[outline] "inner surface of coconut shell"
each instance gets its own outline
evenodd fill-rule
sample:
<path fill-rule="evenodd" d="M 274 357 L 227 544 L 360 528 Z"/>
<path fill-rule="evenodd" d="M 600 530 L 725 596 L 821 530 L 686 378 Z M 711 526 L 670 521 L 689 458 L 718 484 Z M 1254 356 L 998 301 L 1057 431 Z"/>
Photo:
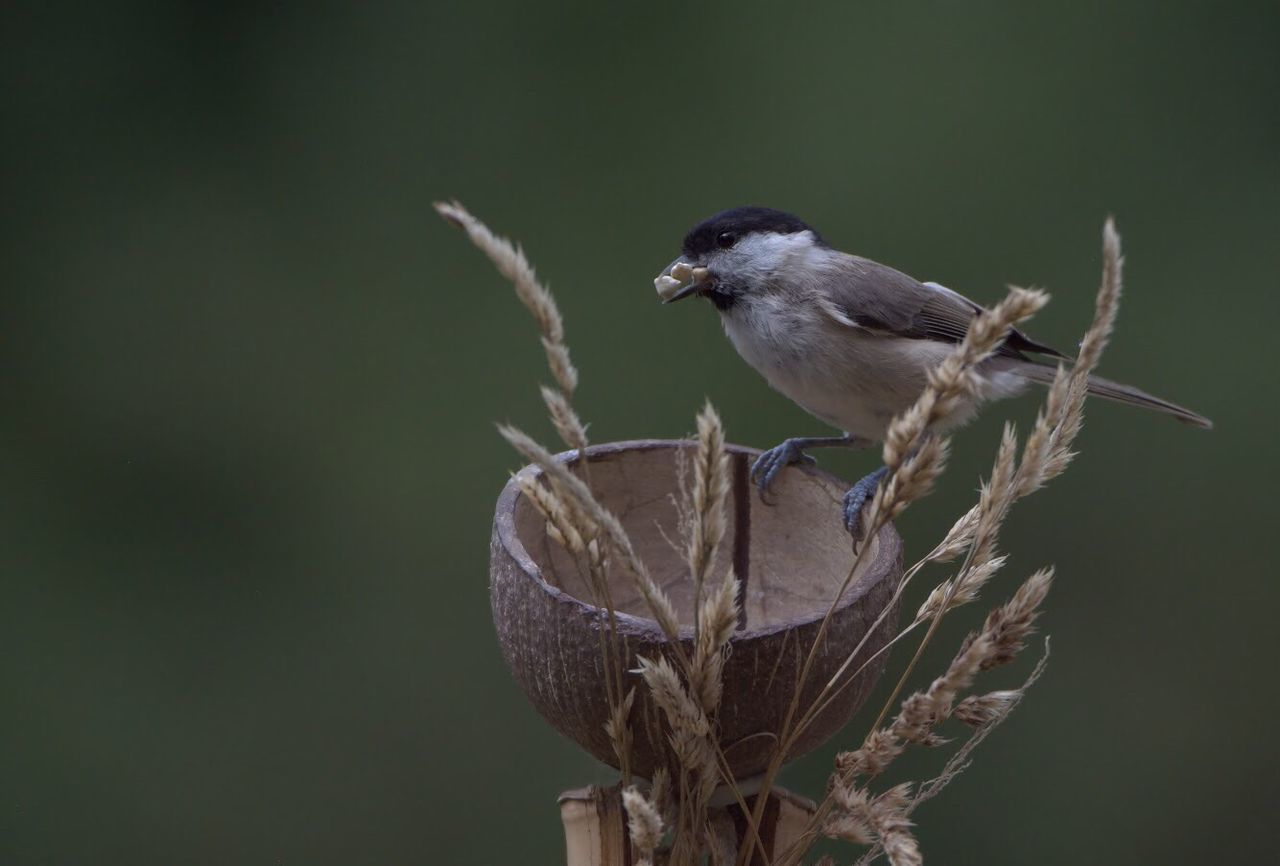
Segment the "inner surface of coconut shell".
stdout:
<path fill-rule="evenodd" d="M 720 581 L 731 565 L 744 586 L 740 632 L 768 631 L 824 615 L 854 561 L 851 540 L 842 524 L 842 486 L 826 474 L 787 468 L 777 476 L 764 501 L 747 477 L 755 454 L 738 449 L 730 454 L 731 489 L 725 539 L 718 552 L 711 581 Z M 694 442 L 683 448 L 658 447 L 594 455 L 590 463 L 591 486 L 597 498 L 620 518 L 642 560 L 675 606 L 683 631 L 694 626 L 694 589 L 685 555 L 680 496 L 692 483 Z M 514 518 L 517 535 L 547 583 L 590 605 L 596 603 L 581 568 L 546 532 L 544 519 L 524 496 L 516 501 Z M 648 607 L 627 570 L 613 562 L 608 577 L 615 610 L 650 620 Z M 876 559 L 879 538 L 873 538 L 859 568 L 864 572 Z M 845 602 L 858 594 L 848 591 Z"/>

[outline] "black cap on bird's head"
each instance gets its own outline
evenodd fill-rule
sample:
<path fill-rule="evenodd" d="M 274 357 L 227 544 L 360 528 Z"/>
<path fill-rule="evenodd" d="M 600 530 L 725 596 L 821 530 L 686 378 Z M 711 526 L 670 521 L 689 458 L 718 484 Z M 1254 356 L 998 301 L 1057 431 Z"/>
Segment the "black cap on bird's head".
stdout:
<path fill-rule="evenodd" d="M 698 223 L 685 237 L 682 244 L 682 256 L 661 272 L 654 284 L 665 304 L 695 295 L 707 296 L 723 311 L 731 305 L 737 293 L 732 285 L 718 278 L 712 265 L 718 260 L 721 266 L 741 239 L 754 235 L 794 235 L 806 232 L 814 245 L 827 246 L 815 230 L 798 217 L 772 208 L 745 206 L 722 211 Z"/>
<path fill-rule="evenodd" d="M 723 211 L 705 219 L 688 232 L 683 241 L 682 251 L 686 257 L 697 259 L 716 249 L 729 248 L 743 236 L 756 232 L 770 232 L 780 234 L 791 234 L 807 231 L 812 233 L 816 242 L 822 243 L 820 236 L 806 222 L 791 214 L 767 207 L 745 206 Z"/>

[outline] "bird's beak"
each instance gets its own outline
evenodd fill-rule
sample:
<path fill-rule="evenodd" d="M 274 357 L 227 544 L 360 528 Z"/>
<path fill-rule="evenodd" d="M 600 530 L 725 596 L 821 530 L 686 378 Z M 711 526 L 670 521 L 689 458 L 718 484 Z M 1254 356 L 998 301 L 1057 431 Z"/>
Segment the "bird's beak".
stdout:
<path fill-rule="evenodd" d="M 663 303 L 671 303 L 702 292 L 710 287 L 711 281 L 707 268 L 699 265 L 692 265 L 678 258 L 665 268 L 655 280 L 654 285 Z"/>

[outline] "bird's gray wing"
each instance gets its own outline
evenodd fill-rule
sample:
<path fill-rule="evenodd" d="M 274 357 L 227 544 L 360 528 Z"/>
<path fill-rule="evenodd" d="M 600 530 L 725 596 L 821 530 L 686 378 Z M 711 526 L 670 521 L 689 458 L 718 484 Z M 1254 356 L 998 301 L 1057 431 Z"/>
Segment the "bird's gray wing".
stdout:
<path fill-rule="evenodd" d="M 925 339 L 956 344 L 963 340 L 974 317 L 984 310 L 981 306 L 958 293 L 936 283 L 923 283 L 890 267 L 857 256 L 843 256 L 833 264 L 837 271 L 827 282 L 832 294 L 826 299 L 828 311 L 839 321 L 870 330 L 912 339 Z M 1023 352 L 1031 352 L 1063 359 L 1070 357 L 1014 329 L 997 352 L 1001 356 L 1024 358 Z"/>

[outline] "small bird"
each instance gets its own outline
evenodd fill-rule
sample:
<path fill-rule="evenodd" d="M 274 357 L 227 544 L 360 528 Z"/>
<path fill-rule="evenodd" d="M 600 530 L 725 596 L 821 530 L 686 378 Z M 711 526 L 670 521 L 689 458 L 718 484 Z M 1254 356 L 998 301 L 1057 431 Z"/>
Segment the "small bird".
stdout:
<path fill-rule="evenodd" d="M 893 418 L 914 404 L 926 385 L 928 375 L 965 336 L 972 319 L 984 309 L 979 304 L 937 283 L 919 281 L 888 266 L 834 249 L 810 226 L 791 214 L 765 207 L 738 207 L 718 213 L 697 224 L 683 239 L 682 254 L 657 277 L 654 284 L 665 304 L 696 295 L 708 299 L 719 312 L 725 332 L 741 356 L 775 388 L 815 417 L 844 432 L 842 436 L 790 438 L 759 456 L 750 473 L 762 496 L 784 465 L 813 461 L 804 450 L 819 447 L 865 448 L 883 440 Z M 946 428 L 968 422 L 984 401 L 1014 396 L 1031 384 L 1052 383 L 1058 363 L 1072 358 L 1013 329 L 995 354 L 977 368 L 978 387 L 975 395 L 945 422 Z M 1090 394 L 1167 414 L 1201 429 L 1213 427 L 1206 417 L 1130 386 L 1095 377 L 1089 379 Z M 861 508 L 887 471 L 883 467 L 857 483 L 844 497 L 844 520 L 851 532 L 856 528 Z"/>

